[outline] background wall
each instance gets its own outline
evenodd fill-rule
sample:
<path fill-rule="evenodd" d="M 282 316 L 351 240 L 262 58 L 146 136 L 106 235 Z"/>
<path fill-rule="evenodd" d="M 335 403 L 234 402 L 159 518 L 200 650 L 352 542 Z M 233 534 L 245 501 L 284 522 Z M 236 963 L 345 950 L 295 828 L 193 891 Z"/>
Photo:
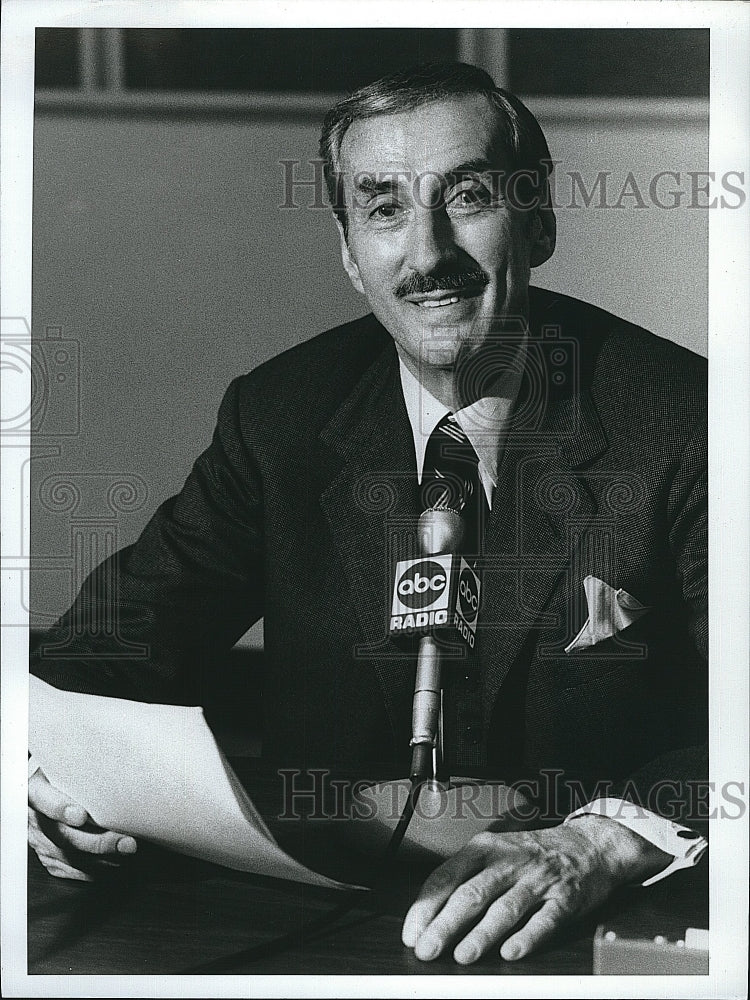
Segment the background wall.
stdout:
<path fill-rule="evenodd" d="M 299 115 L 296 120 L 269 120 L 267 116 L 157 115 L 147 109 L 120 115 L 59 106 L 38 109 L 35 121 L 34 229 L 34 337 L 40 341 L 51 326 L 80 346 L 80 419 L 76 432 L 59 441 L 58 453 L 32 461 L 32 625 L 43 626 L 64 609 L 88 565 L 105 555 L 99 547 L 81 551 L 80 514 L 97 490 L 96 476 L 130 483 L 131 497 L 90 517 L 109 517 L 116 546 L 133 542 L 158 503 L 179 489 L 195 457 L 208 443 L 222 393 L 233 377 L 321 330 L 364 313 L 366 304 L 351 288 L 340 266 L 336 233 L 327 211 L 310 207 L 311 192 L 300 190 L 301 209 L 284 209 L 283 159 L 309 160 L 317 155 L 318 117 Z M 558 170 L 558 250 L 535 274 L 535 283 L 589 300 L 701 353 L 705 353 L 707 316 L 707 213 L 684 205 L 671 211 L 625 196 L 618 207 L 570 208 L 569 172 L 578 171 L 589 189 L 599 171 L 611 171 L 610 200 L 615 202 L 630 170 L 646 200 L 650 177 L 662 170 L 685 172 L 707 169 L 707 119 L 698 115 L 637 116 L 623 98 L 614 114 L 580 105 L 575 115 L 560 112 L 551 101 L 527 99 L 545 129 Z M 76 512 L 55 498 L 54 486 L 67 477 L 75 479 L 84 495 Z"/>

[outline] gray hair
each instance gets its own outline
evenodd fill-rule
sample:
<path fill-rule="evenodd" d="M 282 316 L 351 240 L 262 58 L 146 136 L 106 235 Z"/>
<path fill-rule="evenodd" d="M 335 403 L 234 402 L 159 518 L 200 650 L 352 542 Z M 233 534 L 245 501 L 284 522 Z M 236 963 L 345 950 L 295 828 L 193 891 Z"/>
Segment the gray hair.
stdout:
<path fill-rule="evenodd" d="M 427 103 L 472 94 L 481 94 L 487 97 L 495 108 L 510 171 L 522 173 L 531 180 L 531 187 L 538 199 L 544 197 L 552 164 L 546 140 L 538 121 L 525 105 L 514 95 L 496 86 L 491 76 L 483 70 L 464 62 L 424 64 L 395 72 L 361 88 L 330 109 L 324 120 L 321 133 L 320 150 L 329 199 L 335 215 L 346 231 L 346 210 L 339 161 L 341 146 L 346 132 L 353 123 L 380 115 L 412 110 Z"/>

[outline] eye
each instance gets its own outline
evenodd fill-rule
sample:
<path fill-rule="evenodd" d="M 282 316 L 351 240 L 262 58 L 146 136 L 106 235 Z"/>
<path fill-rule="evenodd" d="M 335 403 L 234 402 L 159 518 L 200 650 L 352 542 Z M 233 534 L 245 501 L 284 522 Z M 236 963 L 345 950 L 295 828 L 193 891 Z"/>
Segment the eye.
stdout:
<path fill-rule="evenodd" d="M 385 221 L 393 219 L 400 213 L 401 209 L 397 204 L 391 203 L 381 203 L 370 212 L 369 217 L 377 221 Z"/>
<path fill-rule="evenodd" d="M 446 200 L 449 211 L 467 212 L 480 209 L 490 204 L 492 200 L 489 190 L 479 181 L 472 181 L 464 184 L 450 195 Z"/>

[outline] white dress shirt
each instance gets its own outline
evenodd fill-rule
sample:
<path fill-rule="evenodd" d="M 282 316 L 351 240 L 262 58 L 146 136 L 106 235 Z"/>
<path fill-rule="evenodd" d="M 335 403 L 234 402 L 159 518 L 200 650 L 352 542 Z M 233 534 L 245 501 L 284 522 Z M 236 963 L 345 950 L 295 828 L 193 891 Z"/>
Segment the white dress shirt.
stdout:
<path fill-rule="evenodd" d="M 492 393 L 455 412 L 454 417 L 467 436 L 479 459 L 478 472 L 491 510 L 494 490 L 497 485 L 498 462 L 510 414 L 519 389 L 526 352 L 526 339 L 520 345 L 512 367 L 493 386 Z M 440 421 L 452 411 L 432 395 L 419 381 L 399 358 L 401 385 L 415 445 L 418 479 L 421 484 L 426 450 L 430 436 Z"/>
<path fill-rule="evenodd" d="M 493 385 L 491 393 L 454 413 L 454 417 L 466 434 L 479 459 L 478 471 L 490 510 L 498 478 L 499 457 L 502 449 L 512 408 L 518 393 L 527 349 L 527 340 L 523 339 L 508 371 Z M 590 814 L 605 816 L 632 830 L 673 857 L 673 861 L 662 871 L 641 884 L 648 885 L 660 880 L 676 870 L 697 864 L 708 846 L 706 840 L 694 831 L 625 800 L 610 798 L 596 800 L 570 814 L 563 822 L 568 823 L 583 815 Z M 422 481 L 425 454 L 429 437 L 437 425 L 451 410 L 432 395 L 419 381 L 399 357 L 400 380 L 415 446 L 418 480 Z"/>

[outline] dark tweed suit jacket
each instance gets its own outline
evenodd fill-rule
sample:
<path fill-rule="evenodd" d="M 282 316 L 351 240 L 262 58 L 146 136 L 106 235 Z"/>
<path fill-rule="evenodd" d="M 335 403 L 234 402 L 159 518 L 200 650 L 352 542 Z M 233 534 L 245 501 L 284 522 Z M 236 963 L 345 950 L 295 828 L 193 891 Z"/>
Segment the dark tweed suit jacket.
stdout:
<path fill-rule="evenodd" d="M 392 645 L 386 637 L 393 560 L 411 553 L 417 496 L 414 450 L 391 337 L 371 315 L 311 339 L 234 381 L 223 399 L 212 444 L 198 459 L 180 494 L 162 504 L 138 541 L 98 569 L 34 658 L 32 671 L 56 686 L 141 700 L 200 702 L 206 689 L 221 684 L 222 656 L 258 617 L 265 616 L 264 757 L 288 765 L 406 774 L 414 671 L 414 656 Z M 564 296 L 532 289 L 532 332 L 524 382 L 502 458 L 485 544 L 481 630 L 468 689 L 455 696 L 468 715 L 454 724 L 458 766 L 462 754 L 498 777 L 538 776 L 545 769 L 589 788 L 597 781 L 632 782 L 644 801 L 654 783 L 704 777 L 707 721 L 706 370 L 704 359 L 591 306 Z M 628 629 L 584 651 L 563 652 L 588 615 L 582 581 L 589 574 L 625 590 L 651 609 Z M 684 784 L 648 802 L 669 815 L 673 799 L 687 802 Z M 107 628 L 101 599 L 115 587 L 116 628 Z"/>

